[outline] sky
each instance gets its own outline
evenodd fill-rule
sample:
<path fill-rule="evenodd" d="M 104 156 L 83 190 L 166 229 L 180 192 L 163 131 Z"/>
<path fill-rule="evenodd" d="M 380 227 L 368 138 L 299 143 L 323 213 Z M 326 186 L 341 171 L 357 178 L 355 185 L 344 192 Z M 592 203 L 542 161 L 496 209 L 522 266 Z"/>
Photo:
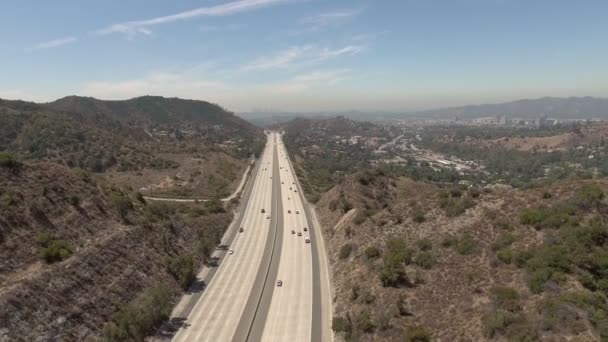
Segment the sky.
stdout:
<path fill-rule="evenodd" d="M 0 5 L 0 98 L 46 102 L 69 95 L 91 96 L 102 99 L 124 99 L 145 95 L 157 95 L 211 101 L 235 112 L 316 111 L 404 111 L 548 96 L 608 96 L 608 0 L 238 0 L 86 0 L 4 0 Z"/>

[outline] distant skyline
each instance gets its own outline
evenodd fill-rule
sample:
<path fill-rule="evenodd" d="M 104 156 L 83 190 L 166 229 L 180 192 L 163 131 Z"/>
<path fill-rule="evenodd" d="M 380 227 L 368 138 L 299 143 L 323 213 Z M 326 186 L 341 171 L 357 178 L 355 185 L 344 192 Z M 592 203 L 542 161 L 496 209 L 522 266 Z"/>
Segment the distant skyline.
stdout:
<path fill-rule="evenodd" d="M 206 100 L 238 112 L 267 110 L 297 112 L 342 111 L 405 111 L 549 96 L 589 96 L 606 97 L 608 93 L 608 20 L 608 0 L 388 0 L 384 1 L 358 0 L 188 0 L 171 2 L 163 0 L 88 1 L 74 0 L 40 1 L 5 1 L 0 7 L 0 98 L 45 102 L 69 95 L 91 96 L 102 99 L 124 99 L 145 95 L 156 95 Z"/>

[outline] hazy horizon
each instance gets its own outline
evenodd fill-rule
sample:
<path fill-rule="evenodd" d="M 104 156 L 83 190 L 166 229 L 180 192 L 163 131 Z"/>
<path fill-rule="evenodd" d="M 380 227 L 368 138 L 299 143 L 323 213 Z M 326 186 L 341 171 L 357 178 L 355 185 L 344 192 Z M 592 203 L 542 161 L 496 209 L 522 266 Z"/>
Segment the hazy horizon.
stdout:
<path fill-rule="evenodd" d="M 0 98 L 47 102 L 71 94 L 114 100 L 146 95 L 156 95 L 206 100 L 240 113 L 263 110 L 278 112 L 369 111 L 412 111 L 473 104 L 506 102 L 525 98 L 587 96 L 605 97 L 608 92 L 608 72 L 604 64 L 607 2 L 588 1 L 583 4 L 566 1 L 477 0 L 441 1 L 325 1 L 286 0 L 182 1 L 177 5 L 160 1 L 132 1 L 123 5 L 92 0 L 85 7 L 75 0 L 57 2 L 6 4 L 0 16 L 2 44 Z"/>

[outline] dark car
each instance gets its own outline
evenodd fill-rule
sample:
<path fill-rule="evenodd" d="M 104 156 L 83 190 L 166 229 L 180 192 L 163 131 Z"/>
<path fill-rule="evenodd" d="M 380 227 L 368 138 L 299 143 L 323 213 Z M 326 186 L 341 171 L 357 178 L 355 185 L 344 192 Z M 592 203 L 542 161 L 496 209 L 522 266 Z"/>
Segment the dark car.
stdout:
<path fill-rule="evenodd" d="M 281 287 L 283 284 L 282 280 L 278 280 L 277 283 L 277 287 Z"/>
<path fill-rule="evenodd" d="M 294 234 L 296 233 L 295 230 L 292 230 L 291 233 Z"/>
<path fill-rule="evenodd" d="M 303 233 L 299 232 L 298 231 L 297 236 L 302 236 L 302 234 Z"/>
<path fill-rule="evenodd" d="M 305 232 L 307 232 L 308 231 L 307 227 L 304 227 L 303 230 Z"/>
<path fill-rule="evenodd" d="M 240 227 L 239 232 L 242 232 L 240 233 L 244 232 L 244 228 L 242 227 Z"/>

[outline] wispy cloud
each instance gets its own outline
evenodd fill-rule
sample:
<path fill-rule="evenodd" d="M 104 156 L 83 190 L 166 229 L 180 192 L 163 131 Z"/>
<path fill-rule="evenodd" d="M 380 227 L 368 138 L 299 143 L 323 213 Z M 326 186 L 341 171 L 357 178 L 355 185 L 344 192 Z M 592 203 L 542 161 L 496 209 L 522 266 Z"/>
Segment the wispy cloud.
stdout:
<path fill-rule="evenodd" d="M 71 36 L 67 36 L 69 37 L 65 37 L 48 41 L 40 43 L 34 46 L 27 49 L 25 50 L 32 51 L 46 49 L 54 48 L 74 43 L 78 41 L 77 37 Z"/>
<path fill-rule="evenodd" d="M 318 30 L 330 26 L 341 24 L 353 18 L 362 12 L 362 9 L 351 9 L 339 10 L 328 12 L 322 13 L 317 15 L 306 17 L 300 20 L 300 23 L 309 26 L 309 29 Z"/>
<path fill-rule="evenodd" d="M 189 77 L 185 73 L 173 72 L 153 72 L 143 77 L 128 80 L 112 81 L 98 81 L 86 83 L 81 87 L 80 92 L 84 95 L 97 97 L 105 99 L 122 99 L 145 95 L 151 95 L 174 96 L 190 98 L 198 98 L 202 96 L 209 98 L 215 98 L 217 93 L 225 90 L 227 86 L 223 82 L 208 80 L 202 80 L 198 77 Z"/>
<path fill-rule="evenodd" d="M 310 45 L 294 46 L 278 52 L 273 55 L 258 58 L 251 62 L 246 64 L 241 67 L 241 71 L 257 71 L 286 68 L 300 65 L 313 64 L 342 56 L 355 55 L 363 51 L 363 46 L 357 45 L 350 45 L 340 48 L 334 49 L 325 47 L 321 48 L 315 45 L 309 44 Z"/>
<path fill-rule="evenodd" d="M 289 79 L 282 81 L 257 85 L 250 91 L 265 96 L 269 94 L 294 94 L 303 93 L 313 89 L 317 89 L 321 87 L 334 85 L 347 78 L 347 74 L 351 73 L 349 69 L 341 69 L 337 70 L 319 70 L 297 75 Z"/>
<path fill-rule="evenodd" d="M 101 29 L 96 32 L 102 35 L 117 33 L 122 33 L 132 38 L 138 34 L 142 34 L 149 35 L 151 32 L 150 27 L 175 22 L 187 20 L 199 17 L 212 16 L 225 16 L 232 15 L 237 13 L 255 10 L 264 7 L 285 3 L 294 2 L 294 0 L 239 0 L 219 5 L 206 7 L 201 7 L 180 13 L 164 16 L 143 20 L 132 21 L 121 23 L 117 23 Z"/>

